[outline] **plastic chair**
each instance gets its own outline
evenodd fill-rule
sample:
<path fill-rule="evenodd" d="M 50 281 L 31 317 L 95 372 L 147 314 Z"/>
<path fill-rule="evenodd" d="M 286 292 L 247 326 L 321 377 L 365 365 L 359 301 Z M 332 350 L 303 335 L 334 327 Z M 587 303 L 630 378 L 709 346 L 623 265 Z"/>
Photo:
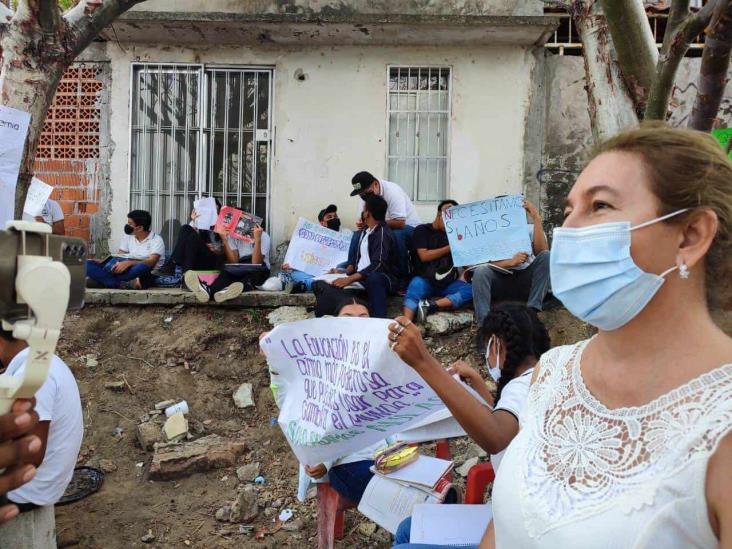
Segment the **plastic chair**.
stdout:
<path fill-rule="evenodd" d="M 484 499 L 485 489 L 495 478 L 495 473 L 490 461 L 473 465 L 469 470 L 466 482 L 466 490 L 464 500 L 464 504 L 484 504 Z"/>
<path fill-rule="evenodd" d="M 341 496 L 328 482 L 317 483 L 317 515 L 318 549 L 333 549 L 335 540 L 341 540 L 344 536 L 345 510 L 358 507 L 356 503 Z M 444 439 L 436 441 L 436 457 L 443 459 L 452 459 L 448 441 Z M 448 480 L 452 480 L 451 473 Z"/>

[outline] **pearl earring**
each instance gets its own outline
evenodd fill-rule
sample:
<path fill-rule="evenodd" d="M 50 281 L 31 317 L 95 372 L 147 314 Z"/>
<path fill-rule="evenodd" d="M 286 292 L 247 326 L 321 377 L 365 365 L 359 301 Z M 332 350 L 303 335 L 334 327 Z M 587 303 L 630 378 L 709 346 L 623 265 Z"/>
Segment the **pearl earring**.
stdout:
<path fill-rule="evenodd" d="M 689 278 L 689 273 L 690 275 L 687 265 L 683 261 L 679 267 L 679 275 L 681 279 L 685 280 Z"/>

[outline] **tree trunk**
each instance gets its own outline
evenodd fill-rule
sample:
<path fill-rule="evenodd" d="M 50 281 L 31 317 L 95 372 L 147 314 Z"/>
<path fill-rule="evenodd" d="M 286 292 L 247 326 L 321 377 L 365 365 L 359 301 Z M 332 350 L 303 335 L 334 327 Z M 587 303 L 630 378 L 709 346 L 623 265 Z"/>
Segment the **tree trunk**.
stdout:
<path fill-rule="evenodd" d="M 727 82 L 727 73 L 730 63 L 730 54 L 732 46 L 732 0 L 722 0 L 716 8 L 706 37 L 698 82 L 698 91 L 688 124 L 690 128 L 708 132 L 713 129 Z"/>
<path fill-rule="evenodd" d="M 628 92 L 615 57 L 614 45 L 604 17 L 597 2 L 578 0 L 573 3 L 571 9 L 582 41 L 586 75 L 586 85 L 591 123 L 594 138 L 597 142 L 604 140 L 627 128 L 637 125 L 638 121 L 634 104 Z"/>
<path fill-rule="evenodd" d="M 619 64 L 621 68 L 625 84 L 639 114 L 644 110 L 649 91 L 653 83 L 658 56 L 655 42 L 642 0 L 600 0 L 607 25 L 613 40 Z"/>
<path fill-rule="evenodd" d="M 0 48 L 2 52 L 2 65 L 0 69 L 0 101 L 6 106 L 30 113 L 31 118 L 17 185 L 15 199 L 15 218 L 21 219 L 26 195 L 32 176 L 38 142 L 43 129 L 46 116 L 60 79 L 67 65 L 62 58 L 54 54 L 56 47 L 45 40 L 46 36 L 38 28 L 31 32 L 27 27 L 21 31 L 20 26 L 13 24 L 6 31 L 0 40 Z"/>

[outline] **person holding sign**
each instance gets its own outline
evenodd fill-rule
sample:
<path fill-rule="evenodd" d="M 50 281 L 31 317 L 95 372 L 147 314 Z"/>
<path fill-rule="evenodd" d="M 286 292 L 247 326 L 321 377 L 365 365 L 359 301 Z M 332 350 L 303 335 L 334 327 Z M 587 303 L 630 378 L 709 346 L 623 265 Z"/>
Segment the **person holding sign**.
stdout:
<path fill-rule="evenodd" d="M 494 406 L 490 408 L 472 396 L 452 375 L 457 374 L 487 402 L 494 402 L 479 372 L 464 361 L 458 361 L 447 370 L 429 353 L 417 327 L 404 317 L 400 317 L 389 327 L 392 349 L 432 387 L 470 437 L 490 455 L 494 470 L 498 472 L 507 447 L 519 431 L 519 420 L 528 397 L 532 372 L 542 354 L 549 350 L 551 345 L 547 329 L 533 310 L 519 304 L 506 303 L 497 306 L 488 314 L 479 330 L 477 344 L 479 350 L 485 349 L 485 363 L 488 370 L 496 373 L 498 387 Z M 408 545 L 410 527 L 408 518 L 398 529 L 395 546 L 401 549 L 425 549 L 438 546 Z"/>
<path fill-rule="evenodd" d="M 549 290 L 549 261 L 550 255 L 548 241 L 542 225 L 542 220 L 538 208 L 528 200 L 524 200 L 523 206 L 532 221 L 528 224 L 531 241 L 531 249 L 516 253 L 512 258 L 478 266 L 474 270 L 471 278 L 474 300 L 474 305 L 477 325 L 482 325 L 490 310 L 492 301 L 522 301 L 537 312 L 542 310 L 544 300 Z"/>
<path fill-rule="evenodd" d="M 417 258 L 417 274 L 409 283 L 404 301 L 404 316 L 410 320 L 414 320 L 416 314 L 420 322 L 424 322 L 428 315 L 440 309 L 456 309 L 472 300 L 472 286 L 460 278 L 458 270 L 453 263 L 443 217 L 443 212 L 459 204 L 453 200 L 444 200 L 437 206 L 437 215 L 432 223 L 420 225 L 415 229 L 413 236 L 413 245 Z"/>
<path fill-rule="evenodd" d="M 65 235 L 65 226 L 64 222 L 65 218 L 61 207 L 58 202 L 49 198 L 44 205 L 39 216 L 32 217 L 35 221 L 45 223 L 52 227 L 52 234 L 57 235 Z M 24 219 L 26 218 L 27 214 L 23 214 Z"/>
<path fill-rule="evenodd" d="M 350 196 L 359 196 L 363 201 L 362 207 L 365 208 L 365 197 L 370 194 L 382 197 L 387 202 L 387 212 L 385 218 L 386 225 L 393 231 L 398 247 L 399 268 L 398 277 L 404 282 L 409 276 L 409 252 L 411 245 L 411 239 L 414 229 L 421 221 L 411 200 L 399 184 L 379 179 L 365 170 L 356 174 L 352 179 L 352 191 Z M 360 238 L 359 233 L 355 233 L 351 245 L 350 260 L 357 251 L 357 245 Z M 357 229 L 362 230 L 365 226 L 360 220 L 357 224 Z"/>

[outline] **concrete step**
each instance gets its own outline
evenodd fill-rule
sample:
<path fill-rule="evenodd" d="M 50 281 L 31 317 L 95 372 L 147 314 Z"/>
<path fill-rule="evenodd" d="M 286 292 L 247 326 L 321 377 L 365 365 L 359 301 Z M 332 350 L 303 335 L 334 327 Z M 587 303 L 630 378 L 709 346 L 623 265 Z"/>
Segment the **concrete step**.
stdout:
<path fill-rule="evenodd" d="M 292 294 L 258 291 L 245 292 L 236 298 L 221 304 L 211 301 L 207 303 L 199 303 L 192 292 L 178 288 L 154 288 L 146 290 L 90 289 L 86 289 L 85 304 L 104 305 L 173 305 L 180 304 L 210 306 L 229 306 L 253 308 L 275 308 L 283 306 L 296 306 L 307 307 L 315 305 L 315 298 L 312 293 Z"/>

